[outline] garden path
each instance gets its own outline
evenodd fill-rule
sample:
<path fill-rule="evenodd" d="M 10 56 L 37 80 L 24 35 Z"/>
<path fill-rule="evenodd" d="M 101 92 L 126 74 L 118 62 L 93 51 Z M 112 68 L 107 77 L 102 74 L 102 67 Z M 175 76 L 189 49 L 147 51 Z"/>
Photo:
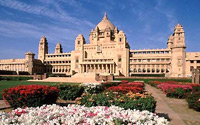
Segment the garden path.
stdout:
<path fill-rule="evenodd" d="M 10 107 L 9 106 L 5 104 L 6 103 L 2 100 L 0 100 L 0 110 L 3 109 Z"/>
<path fill-rule="evenodd" d="M 188 108 L 188 105 L 185 99 L 177 99 L 165 97 L 167 96 L 160 90 L 147 84 L 145 84 L 145 88 L 148 92 L 152 93 L 152 97 L 153 95 L 157 102 L 156 113 L 160 116 L 162 116 L 166 118 L 170 119 L 170 125 L 200 125 L 200 113 Z"/>

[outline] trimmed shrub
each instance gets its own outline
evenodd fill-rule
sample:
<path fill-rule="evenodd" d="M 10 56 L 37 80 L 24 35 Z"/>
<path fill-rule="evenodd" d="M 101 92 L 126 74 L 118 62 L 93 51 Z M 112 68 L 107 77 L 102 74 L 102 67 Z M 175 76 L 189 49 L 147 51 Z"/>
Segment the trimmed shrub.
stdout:
<path fill-rule="evenodd" d="M 131 74 L 132 77 L 165 77 L 165 74 Z"/>
<path fill-rule="evenodd" d="M 187 98 L 187 103 L 188 101 L 189 108 L 191 108 L 197 111 L 200 111 L 200 92 L 192 92 L 194 93 L 190 93 Z"/>
<path fill-rule="evenodd" d="M 15 81 L 23 81 L 33 79 L 33 77 L 29 77 L 15 76 L 2 76 L 1 75 L 0 80 Z"/>
<path fill-rule="evenodd" d="M 33 107 L 40 106 L 44 104 L 51 104 L 55 103 L 58 97 L 58 93 L 59 91 L 57 87 L 41 85 L 23 85 L 19 86 L 6 89 L 3 92 L 3 97 L 4 101 L 6 101 L 10 106 L 15 108 L 20 107 Z"/>
<path fill-rule="evenodd" d="M 93 94 L 87 94 L 83 96 L 79 99 L 77 101 L 78 104 L 84 105 L 88 107 L 97 106 L 109 106 L 113 105 L 121 107 L 125 109 L 136 109 L 141 111 L 143 110 L 147 110 L 151 112 L 155 112 L 156 105 L 156 101 L 155 100 L 152 96 L 148 95 L 143 96 L 142 94 L 137 95 L 133 96 L 122 94 L 118 94 L 111 92 L 103 92 L 105 93 Z"/>
<path fill-rule="evenodd" d="M 81 87 L 77 85 L 59 85 L 57 86 L 59 90 L 59 98 L 60 98 L 64 100 L 75 100 L 76 98 L 81 96 L 84 90 L 83 87 Z"/>

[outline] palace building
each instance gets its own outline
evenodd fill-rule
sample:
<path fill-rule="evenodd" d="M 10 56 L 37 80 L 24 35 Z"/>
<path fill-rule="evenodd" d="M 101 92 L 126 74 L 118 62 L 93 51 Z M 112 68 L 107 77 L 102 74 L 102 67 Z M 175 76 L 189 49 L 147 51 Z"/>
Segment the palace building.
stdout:
<path fill-rule="evenodd" d="M 169 36 L 166 49 L 153 49 L 135 50 L 131 50 L 125 34 L 122 30 L 120 30 L 110 22 L 106 14 L 105 14 L 103 18 L 97 25 L 94 29 L 92 29 L 89 35 L 89 43 L 87 43 L 83 35 L 81 34 L 78 35 L 75 40 L 75 49 L 68 53 L 63 52 L 61 43 L 58 43 L 55 48 L 55 53 L 48 53 L 48 45 L 47 38 L 43 36 L 39 41 L 38 58 L 39 59 L 35 59 L 35 54 L 31 52 L 25 53 L 25 59 L 14 59 L 0 60 L 0 70 L 6 70 L 20 72 L 20 71 L 27 72 L 30 74 L 39 74 L 43 73 L 54 74 L 64 74 L 68 76 L 72 76 L 78 73 L 96 73 L 104 75 L 107 74 L 112 74 L 116 76 L 125 76 L 127 77 L 136 74 L 165 74 L 166 77 L 190 77 L 193 69 L 200 69 L 200 52 L 186 52 L 185 37 L 185 33 L 183 27 L 179 23 L 175 26 L 173 34 Z"/>

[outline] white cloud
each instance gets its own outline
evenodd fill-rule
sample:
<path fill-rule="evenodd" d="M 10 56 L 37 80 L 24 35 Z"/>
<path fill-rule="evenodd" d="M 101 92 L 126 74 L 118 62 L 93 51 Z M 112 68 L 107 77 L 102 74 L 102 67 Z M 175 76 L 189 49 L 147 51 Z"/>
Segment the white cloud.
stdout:
<path fill-rule="evenodd" d="M 55 7 L 51 8 L 47 6 L 43 6 L 36 4 L 38 5 L 30 4 L 32 5 L 23 2 L 11 0 L 1 0 L 0 3 L 0 5 L 6 7 L 14 9 L 25 12 L 29 13 L 34 14 L 45 16 L 56 20 L 67 22 L 77 25 L 82 25 L 84 22 L 87 25 L 91 26 L 92 23 L 86 23 L 90 21 L 81 20 L 71 16 L 57 3 L 52 0 L 50 0 L 46 1 L 46 4 L 51 4 Z"/>
<path fill-rule="evenodd" d="M 0 35 L 7 36 L 7 37 L 11 37 L 16 38 L 14 37 L 23 38 L 27 38 L 32 39 L 30 38 L 35 38 L 39 39 L 40 37 L 44 35 L 51 41 L 48 42 L 55 44 L 59 41 L 59 42 L 63 42 L 65 44 L 70 45 L 69 42 L 74 41 L 75 37 L 77 36 L 79 31 L 76 31 L 74 30 L 61 27 L 59 27 L 51 25 L 43 25 L 39 27 L 39 26 L 32 25 L 30 24 L 5 20 L 7 21 L 1 21 L 0 19 Z"/>

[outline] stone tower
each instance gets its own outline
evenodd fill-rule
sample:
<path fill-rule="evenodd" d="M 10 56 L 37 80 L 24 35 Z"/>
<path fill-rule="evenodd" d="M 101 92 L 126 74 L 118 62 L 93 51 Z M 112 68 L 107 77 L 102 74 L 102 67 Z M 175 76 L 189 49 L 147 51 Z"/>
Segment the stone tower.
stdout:
<path fill-rule="evenodd" d="M 73 75 L 73 72 L 80 72 L 81 69 L 80 64 L 81 63 L 82 63 L 84 55 L 84 46 L 86 43 L 84 36 L 81 34 L 80 34 L 76 37 L 75 44 L 75 50 L 71 52 L 71 59 L 72 57 L 71 62 L 71 64 L 74 64 L 72 65 L 71 66 L 71 72 Z"/>
<path fill-rule="evenodd" d="M 168 39 L 167 46 L 168 49 L 171 49 L 173 45 L 173 36 L 171 34 Z"/>
<path fill-rule="evenodd" d="M 55 54 L 63 53 L 63 51 L 62 47 L 60 43 L 57 43 L 56 47 L 55 48 Z"/>
<path fill-rule="evenodd" d="M 186 67 L 185 65 L 186 63 L 185 61 L 186 55 L 185 48 L 186 50 L 185 41 L 185 33 L 183 29 L 183 28 L 184 27 L 179 24 L 178 23 L 175 27 L 173 37 L 173 44 L 171 44 L 172 46 L 171 45 L 172 54 L 171 61 L 172 59 L 171 64 L 171 77 L 185 77 L 185 73 Z"/>
<path fill-rule="evenodd" d="M 81 34 L 80 34 L 76 37 L 75 44 L 75 50 L 82 50 L 83 45 L 86 43 L 84 36 Z"/>
<path fill-rule="evenodd" d="M 25 66 L 28 70 L 28 72 L 31 76 L 34 72 L 33 71 L 33 63 L 35 54 L 31 52 L 29 52 L 25 54 L 26 64 Z"/>
<path fill-rule="evenodd" d="M 47 40 L 45 36 L 43 36 L 40 40 L 39 44 L 38 55 L 38 59 L 39 59 L 43 62 L 45 59 L 45 55 L 48 54 L 48 44 Z"/>

